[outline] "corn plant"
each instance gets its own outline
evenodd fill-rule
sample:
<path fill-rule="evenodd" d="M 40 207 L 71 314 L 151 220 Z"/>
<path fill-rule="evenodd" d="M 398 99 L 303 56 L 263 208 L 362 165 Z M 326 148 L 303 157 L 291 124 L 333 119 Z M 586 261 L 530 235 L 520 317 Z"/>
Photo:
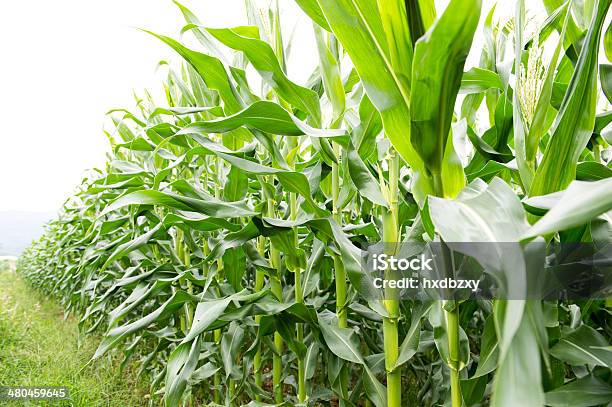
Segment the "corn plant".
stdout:
<path fill-rule="evenodd" d="M 278 1 L 264 8 L 247 0 L 248 27 L 208 28 L 185 6 L 175 3 L 186 20 L 182 35 L 193 35 L 200 45 L 196 50 L 171 37 L 146 31 L 178 53 L 184 64 L 167 66 L 162 104 L 147 92 L 136 98 L 136 110 L 118 109 L 108 112 L 114 127 L 106 133 L 112 148 L 105 169 L 91 171 L 39 240 L 22 255 L 17 268 L 32 285 L 61 301 L 67 311 L 79 317 L 82 330 L 104 335 L 91 363 L 109 353 L 121 353 L 151 384 L 152 404 L 162 400 L 166 406 L 205 405 L 477 406 L 602 406 L 612 401 L 609 304 L 605 299 L 544 301 L 529 299 L 399 299 L 394 288 L 372 294 L 372 277 L 361 265 L 361 250 L 381 242 L 387 255 L 397 254 L 401 243 L 440 242 L 447 277 L 457 272 L 451 264 L 457 242 L 486 242 L 496 250 L 509 241 L 516 243 L 512 263 L 491 266 L 507 284 L 517 281 L 544 252 L 534 253 L 533 241 L 548 250 L 552 243 L 583 242 L 606 248 L 612 232 L 612 174 L 608 108 L 612 98 L 612 29 L 603 26 L 612 0 L 543 0 L 547 15 L 528 33 L 530 10 L 524 0 L 516 0 L 514 16 L 501 18 L 477 0 L 452 0 L 442 9 L 432 0 L 295 0 L 298 7 L 311 21 L 318 63 L 306 84 L 290 80 L 287 62 L 296 55 L 284 33 Z M 483 39 L 478 67 L 464 66 L 479 34 Z M 475 259 L 487 266 L 488 255 Z"/>

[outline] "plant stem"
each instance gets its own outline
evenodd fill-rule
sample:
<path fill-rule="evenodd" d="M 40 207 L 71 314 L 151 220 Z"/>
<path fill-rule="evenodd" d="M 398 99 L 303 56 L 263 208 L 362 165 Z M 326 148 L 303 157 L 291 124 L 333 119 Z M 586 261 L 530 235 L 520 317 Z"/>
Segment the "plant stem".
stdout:
<path fill-rule="evenodd" d="M 384 350 L 385 352 L 385 364 L 387 371 L 387 399 L 389 407 L 397 407 L 401 406 L 401 369 L 395 366 L 399 354 L 397 320 L 398 322 L 399 304 L 398 300 L 386 300 L 385 305 L 389 316 L 383 319 Z"/>
<path fill-rule="evenodd" d="M 304 359 L 296 355 L 298 363 L 298 401 L 303 404 L 306 400 L 305 369 Z M 302 271 L 298 266 L 294 271 L 294 279 L 295 281 L 294 288 L 296 303 L 304 303 L 301 279 L 301 275 Z M 298 213 L 297 196 L 295 193 L 291 193 L 289 197 L 290 203 L 291 218 L 294 222 L 297 218 Z M 296 327 L 296 339 L 298 343 L 303 343 L 303 324 L 297 322 Z M 298 227 L 293 227 L 294 237 L 294 245 L 297 249 L 299 246 Z"/>
<path fill-rule="evenodd" d="M 339 256 L 334 256 L 335 283 L 336 285 L 336 311 L 338 319 L 339 327 L 344 328 L 348 327 L 346 303 L 347 293 L 346 273 L 342 262 Z M 341 225 L 342 221 L 339 205 L 340 185 L 339 164 L 335 163 L 332 166 L 332 193 L 333 217 L 336 222 Z M 335 142 L 333 147 L 336 158 L 339 162 L 340 158 L 340 152 L 339 147 Z"/>
<path fill-rule="evenodd" d="M 181 228 L 176 228 L 174 238 L 174 251 L 178 259 L 182 260 L 186 267 L 188 268 L 190 264 L 190 255 L 187 246 L 184 242 L 184 232 Z M 193 316 L 193 312 L 194 312 L 190 303 L 187 302 L 183 304 L 184 317 L 181 320 L 182 330 L 186 333 L 188 332 L 192 324 Z M 182 277 L 179 281 L 180 286 L 186 285 L 189 293 L 193 293 L 193 288 L 191 282 Z"/>
<path fill-rule="evenodd" d="M 283 342 L 282 338 L 278 332 L 274 332 L 274 336 L 275 352 L 273 358 L 273 383 L 276 403 L 283 403 L 283 392 L 281 380 L 282 366 L 282 362 Z"/>
<path fill-rule="evenodd" d="M 346 272 L 341 258 L 337 255 L 333 256 L 334 268 L 334 276 L 336 292 L 336 313 L 338 320 L 338 326 L 341 328 L 348 328 L 348 323 L 347 310 L 346 306 L 347 296 Z M 338 162 L 332 164 L 332 214 L 335 221 L 340 225 L 342 224 L 341 208 L 339 208 L 340 184 L 339 164 L 340 160 L 340 147 L 335 143 L 333 143 L 334 154 Z M 348 399 L 348 368 L 343 364 L 340 373 L 340 390 L 342 399 Z"/>
<path fill-rule="evenodd" d="M 305 366 L 303 357 L 296 355 L 298 366 L 297 396 L 299 404 L 303 404 L 306 400 Z M 288 269 L 292 269 L 294 276 L 294 290 L 296 303 L 303 303 L 303 294 L 301 280 L 301 275 L 302 271 L 300 267 L 288 264 Z M 298 206 L 298 198 L 296 193 L 289 193 L 289 199 L 290 217 L 292 221 L 297 220 L 299 207 Z M 303 324 L 296 322 L 296 338 L 297 342 L 302 343 L 304 338 L 303 329 Z M 287 143 L 287 147 L 292 150 L 299 150 L 299 144 L 297 138 L 290 138 Z M 300 246 L 299 241 L 298 228 L 294 225 L 293 230 L 294 241 L 293 243 L 296 250 Z M 288 164 L 295 170 L 295 160 L 291 159 Z M 293 157 L 297 155 L 296 151 Z"/>
<path fill-rule="evenodd" d="M 399 303 L 397 289 L 386 288 L 384 303 L 388 316 L 383 319 L 383 328 L 385 363 L 387 374 L 387 407 L 401 407 L 401 369 L 396 364 L 399 354 L 398 324 L 399 316 Z M 383 241 L 385 253 L 389 255 L 395 254 L 399 240 L 398 207 L 399 167 L 399 157 L 394 149 L 390 149 L 390 156 L 388 160 L 389 168 L 389 211 L 385 213 L 383 221 Z M 385 278 L 392 278 L 391 271 L 387 270 Z"/>
<path fill-rule="evenodd" d="M 298 401 L 303 404 L 306 400 L 305 366 L 304 359 L 298 356 Z M 295 278 L 295 287 L 296 303 L 303 303 L 302 289 L 301 284 L 301 271 L 296 269 Z M 299 323 L 296 326 L 296 339 L 298 343 L 303 343 L 304 338 L 303 331 L 303 324 Z"/>
<path fill-rule="evenodd" d="M 460 363 L 459 340 L 459 305 L 453 300 L 444 301 L 444 305 L 452 305 L 443 307 L 446 324 L 449 352 L 451 396 L 451 407 L 462 407 L 462 398 L 459 377 Z M 444 262 L 447 274 L 452 273 L 452 269 L 451 254 L 447 246 L 442 241 L 442 249 L 444 256 Z M 434 179 L 435 194 L 440 197 L 444 196 L 443 186 L 441 174 L 435 172 Z M 451 312 L 446 309 L 451 307 Z"/>
<path fill-rule="evenodd" d="M 261 349 L 261 344 L 259 344 L 257 351 L 254 357 L 253 366 L 253 371 L 255 378 L 255 383 L 257 387 L 262 388 L 262 379 L 261 362 L 262 358 Z M 255 285 L 255 291 L 258 292 L 262 290 L 264 283 L 264 274 L 260 270 L 256 270 Z M 258 240 L 258 251 L 261 256 L 265 256 L 265 237 L 260 236 Z M 255 315 L 255 321 L 258 327 L 260 323 L 263 316 L 260 315 Z M 257 401 L 261 401 L 261 397 L 258 392 L 255 397 Z"/>
<path fill-rule="evenodd" d="M 277 331 L 274 334 L 274 341 L 275 347 L 273 357 L 273 385 L 276 403 L 283 403 L 283 396 L 281 379 L 282 375 L 282 364 L 283 342 L 281 335 Z M 281 265 L 280 252 L 272 245 L 270 245 L 270 259 L 271 265 L 275 268 L 277 272 L 275 276 L 270 276 L 271 293 L 281 302 L 283 301 L 281 280 Z M 268 216 L 274 216 L 274 202 L 272 198 L 268 198 L 267 203 L 267 208 Z"/>
<path fill-rule="evenodd" d="M 228 398 L 230 406 L 232 406 L 232 407 L 236 405 L 235 401 L 233 401 L 235 393 L 235 380 L 233 379 L 229 379 L 229 382 L 227 386 L 228 388 Z"/>
<path fill-rule="evenodd" d="M 340 256 L 334 256 L 333 260 L 334 264 L 336 285 L 336 312 L 338 319 L 338 326 L 341 328 L 348 328 L 347 307 L 346 309 L 347 295 L 346 272 Z"/>
<path fill-rule="evenodd" d="M 214 386 L 214 393 L 213 397 L 214 401 L 217 405 L 221 403 L 221 390 L 220 392 L 221 385 L 221 377 L 219 373 L 215 373 L 213 380 Z M 222 330 L 218 329 L 214 331 L 214 340 L 217 345 L 219 345 L 221 340 L 221 331 Z"/>
<path fill-rule="evenodd" d="M 593 154 L 595 162 L 600 163 L 602 162 L 601 157 L 601 151 L 602 149 L 600 144 L 595 139 L 593 146 Z"/>
<path fill-rule="evenodd" d="M 446 323 L 449 353 L 450 382 L 451 388 L 451 407 L 462 407 L 462 397 L 459 378 L 459 372 L 461 368 L 460 363 L 459 330 L 459 306 L 457 302 L 453 300 L 448 300 L 443 303 Z M 446 267 L 448 271 L 452 270 L 452 263 L 450 260 L 450 251 L 446 245 L 442 241 Z M 449 307 L 452 310 L 448 311 Z"/>
<path fill-rule="evenodd" d="M 449 356 L 452 366 L 450 367 L 451 389 L 451 395 L 452 407 L 461 407 L 462 403 L 462 398 L 459 379 L 459 325 L 458 304 L 455 304 L 453 311 L 445 311 L 447 330 L 449 349 Z"/>
<path fill-rule="evenodd" d="M 215 159 L 215 181 L 214 192 L 215 198 L 219 199 L 221 195 L 220 182 L 220 176 L 222 163 L 221 158 L 217 156 Z M 221 404 L 221 375 L 217 372 L 214 376 L 213 380 L 215 389 L 214 394 L 214 400 L 216 404 Z M 216 345 L 220 348 L 222 333 L 220 329 L 214 330 L 214 340 Z M 217 271 L 216 278 L 219 282 L 221 279 L 220 272 L 223 268 L 223 261 L 220 257 L 217 261 Z M 217 294 L 220 295 L 219 290 L 217 286 Z"/>

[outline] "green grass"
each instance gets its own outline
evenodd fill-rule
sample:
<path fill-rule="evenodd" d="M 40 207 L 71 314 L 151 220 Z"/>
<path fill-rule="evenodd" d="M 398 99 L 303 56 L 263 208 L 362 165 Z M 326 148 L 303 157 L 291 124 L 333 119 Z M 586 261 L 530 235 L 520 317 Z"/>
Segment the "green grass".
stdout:
<path fill-rule="evenodd" d="M 9 405 L 81 406 L 85 407 L 108 406 L 136 407 L 150 405 L 146 387 L 135 382 L 135 373 L 128 367 L 123 373 L 119 372 L 120 359 L 110 357 L 95 362 L 83 369 L 95 351 L 99 338 L 79 335 L 76 319 L 70 317 L 65 320 L 61 307 L 52 300 L 46 299 L 34 291 L 14 273 L 0 270 L 0 386 L 68 386 L 72 401 L 35 403 L 15 402 Z"/>

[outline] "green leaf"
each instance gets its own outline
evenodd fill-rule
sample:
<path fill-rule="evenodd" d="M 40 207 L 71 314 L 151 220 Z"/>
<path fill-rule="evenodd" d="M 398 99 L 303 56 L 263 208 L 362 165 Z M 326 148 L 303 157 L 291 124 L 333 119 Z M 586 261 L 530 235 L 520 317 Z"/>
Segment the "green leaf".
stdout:
<path fill-rule="evenodd" d="M 140 248 L 148 243 L 152 236 L 161 228 L 163 224 L 159 223 L 149 231 L 135 238 L 128 242 L 124 243 L 117 247 L 109 257 L 101 268 L 106 269 L 112 262 L 120 259 L 129 253 Z"/>
<path fill-rule="evenodd" d="M 387 43 L 375 0 L 317 0 L 332 31 L 345 48 L 362 80 L 364 88 L 369 98 L 381 115 L 386 135 L 404 160 L 417 172 L 421 172 L 425 169 L 423 163 L 410 142 L 410 126 L 406 119 L 410 117 L 410 102 L 409 89 L 406 89 L 394 71 L 387 53 Z M 422 173 L 421 179 L 421 197 L 432 190 L 429 182 Z"/>
<path fill-rule="evenodd" d="M 450 137 L 446 144 L 442 162 L 441 172 L 443 191 L 444 197 L 455 198 L 466 185 L 466 177 L 461 160 L 455 150 L 454 139 L 452 132 Z M 453 129 L 453 133 L 457 130 Z"/>
<path fill-rule="evenodd" d="M 413 62 L 413 49 L 414 43 L 411 37 L 411 28 L 410 24 L 415 22 L 422 23 L 420 19 L 420 12 L 416 11 L 417 16 L 409 16 L 407 8 L 410 8 L 407 4 L 401 1 L 391 0 L 377 0 L 380 17 L 388 48 L 387 51 L 392 69 L 404 89 L 410 90 L 411 73 Z"/>
<path fill-rule="evenodd" d="M 294 0 L 298 5 L 311 19 L 321 27 L 330 32 L 329 26 L 325 18 L 324 14 L 316 0 Z"/>
<path fill-rule="evenodd" d="M 245 173 L 236 167 L 232 167 L 229 172 L 227 177 L 227 181 L 224 187 L 223 195 L 225 200 L 230 201 L 237 201 L 242 200 L 246 197 L 248 190 L 248 178 Z"/>
<path fill-rule="evenodd" d="M 136 151 L 154 151 L 155 147 L 151 143 L 145 139 L 141 137 L 137 137 L 124 144 L 119 144 L 114 147 L 117 148 L 123 148 Z"/>
<path fill-rule="evenodd" d="M 559 113 L 551 131 L 551 137 L 544 153 L 543 159 L 536 171 L 531 188 L 529 192 L 531 196 L 536 196 L 565 189 L 575 177 L 578 158 L 590 139 L 595 122 L 595 112 L 597 97 L 597 70 L 599 41 L 605 17 L 610 6 L 611 0 L 597 0 L 596 14 L 587 33 L 570 85 L 560 108 Z"/>
<path fill-rule="evenodd" d="M 189 384 L 193 385 L 202 383 L 202 382 L 211 377 L 220 370 L 220 367 L 217 367 L 210 362 L 203 365 L 195 371 L 193 373 L 190 380 L 189 379 Z"/>
<path fill-rule="evenodd" d="M 612 65 L 608 64 L 600 64 L 599 67 L 601 86 L 604 93 L 609 102 L 612 102 Z"/>
<path fill-rule="evenodd" d="M 463 379 L 460 381 L 461 393 L 462 397 L 464 401 L 465 405 L 470 406 L 480 405 L 483 399 L 488 382 L 486 375 L 478 378 Z"/>
<path fill-rule="evenodd" d="M 361 252 L 348 238 L 335 221 L 331 220 L 327 225 L 330 229 L 337 247 L 340 252 L 343 264 L 354 289 L 362 295 L 366 300 L 381 300 L 382 296 L 381 291 L 374 287 L 373 281 L 374 277 L 372 274 L 364 270 L 361 264 Z"/>
<path fill-rule="evenodd" d="M 163 221 L 164 227 L 168 228 L 171 226 L 178 224 L 182 224 L 186 225 L 191 229 L 206 232 L 216 231 L 221 229 L 233 231 L 236 231 L 240 229 L 240 225 L 232 223 L 225 219 L 206 216 L 195 212 L 185 212 L 178 214 L 170 213 L 164 217 Z"/>
<path fill-rule="evenodd" d="M 223 364 L 226 378 L 230 377 L 237 366 L 236 361 L 240 353 L 239 351 L 245 338 L 244 334 L 244 330 L 240 325 L 235 322 L 232 322 L 227 330 L 222 337 L 221 342 L 221 357 Z"/>
<path fill-rule="evenodd" d="M 288 112 L 277 104 L 269 101 L 258 101 L 231 116 L 209 121 L 198 121 L 191 124 L 182 129 L 179 134 L 202 133 L 221 133 L 230 131 L 245 125 L 266 132 L 294 136 L 298 136 L 304 133 L 296 126 Z"/>
<path fill-rule="evenodd" d="M 442 15 L 424 37 L 418 40 L 415 47 L 414 60 L 419 62 L 413 66 L 412 77 L 412 100 L 417 102 L 412 104 L 411 121 L 411 143 L 431 172 L 440 176 L 443 158 L 449 134 L 455 102 L 461 83 L 465 60 L 469 52 L 480 15 L 481 0 L 452 0 Z"/>
<path fill-rule="evenodd" d="M 198 302 L 193 317 L 193 321 L 188 333 L 184 338 L 182 343 L 189 342 L 193 340 L 202 333 L 225 312 L 226 308 L 232 300 L 232 296 L 230 296 L 225 298 L 211 301 Z"/>
<path fill-rule="evenodd" d="M 159 319 L 162 319 L 181 307 L 184 303 L 194 301 L 193 296 L 184 291 L 176 291 L 169 299 L 159 306 L 156 310 L 137 320 L 127 324 L 111 329 L 104 337 L 91 360 L 96 359 L 100 357 L 109 350 L 118 345 L 120 341 L 128 335 L 148 327 Z"/>
<path fill-rule="evenodd" d="M 170 355 L 166 369 L 165 404 L 168 407 L 175 407 L 179 406 L 188 381 L 197 366 L 200 354 L 200 342 L 199 338 L 195 338 L 192 342 L 182 343 L 175 348 Z"/>
<path fill-rule="evenodd" d="M 306 379 L 309 380 L 315 376 L 316 370 L 317 361 L 319 353 L 319 345 L 317 341 L 313 341 L 309 346 L 307 350 L 306 354 L 304 358 L 305 364 L 304 370 Z"/>
<path fill-rule="evenodd" d="M 365 160 L 369 159 L 374 153 L 376 149 L 375 139 L 382 129 L 382 123 L 380 115 L 366 94 L 365 93 L 359 104 L 359 124 L 353 128 L 352 135 L 352 141 L 360 156 Z"/>
<path fill-rule="evenodd" d="M 411 324 L 399 349 L 399 354 L 396 361 L 396 367 L 399 367 L 408 361 L 415 355 L 419 348 L 421 324 L 421 320 L 429 311 L 432 305 L 423 302 L 413 309 L 411 319 Z"/>
<path fill-rule="evenodd" d="M 495 330 L 494 318 L 490 315 L 485 322 L 484 330 L 481 336 L 481 342 L 479 359 L 476 371 L 471 378 L 477 378 L 486 375 L 494 370 L 497 366 L 499 351 L 498 342 Z"/>
<path fill-rule="evenodd" d="M 512 407 L 516 406 L 533 407 L 541 407 L 544 403 L 544 395 L 542 387 L 539 349 L 535 333 L 527 318 L 523 319 L 511 342 L 508 351 L 501 355 L 493 383 L 491 403 L 491 407 Z"/>
<path fill-rule="evenodd" d="M 234 130 L 242 126 L 247 126 L 264 132 L 289 136 L 300 136 L 305 134 L 314 137 L 326 138 L 329 137 L 341 137 L 346 135 L 346 131 L 335 129 L 320 129 L 314 128 L 301 121 L 274 102 L 266 101 L 257 101 L 246 108 L 230 116 L 208 121 L 197 121 L 181 129 L 177 134 L 222 133 Z"/>
<path fill-rule="evenodd" d="M 612 177 L 612 168 L 606 166 L 597 162 L 591 161 L 586 161 L 578 163 L 576 176 L 577 180 L 588 181 L 595 181 L 604 179 Z"/>
<path fill-rule="evenodd" d="M 250 174 L 265 175 L 275 175 L 287 191 L 299 194 L 306 200 L 309 205 L 309 211 L 314 212 L 321 216 L 325 216 L 325 213 L 313 199 L 310 190 L 310 185 L 306 176 L 301 172 L 285 170 L 270 167 L 248 160 L 212 150 L 208 150 L 232 164 L 235 167 Z"/>
<path fill-rule="evenodd" d="M 474 67 L 468 71 L 464 72 L 461 80 L 461 84 L 459 93 L 467 94 L 484 92 L 490 89 L 496 89 L 503 90 L 503 84 L 498 74 L 490 70 L 476 67 Z"/>
<path fill-rule="evenodd" d="M 610 23 L 604 35 L 604 47 L 606 56 L 608 60 L 608 61 L 612 62 L 612 26 Z"/>
<path fill-rule="evenodd" d="M 218 105 L 213 107 L 166 107 L 168 108 L 160 107 L 156 107 L 153 111 L 149 116 L 149 120 L 160 115 L 171 115 L 178 116 L 201 113 L 210 113 L 215 116 L 223 116 L 223 111 Z"/>
<path fill-rule="evenodd" d="M 354 330 L 349 328 L 339 328 L 336 324 L 330 323 L 324 320 L 319 315 L 319 325 L 326 343 L 329 348 L 335 355 L 344 360 L 354 363 L 361 364 L 365 363 L 362 355 L 359 349 L 359 342 Z"/>
<path fill-rule="evenodd" d="M 242 51 L 253 66 L 260 74 L 263 80 L 278 92 L 279 96 L 295 107 L 312 116 L 314 123 L 318 124 L 320 120 L 320 109 L 318 95 L 313 91 L 295 84 L 289 80 L 283 71 L 275 54 L 269 44 L 257 38 L 253 38 L 243 35 L 242 27 L 231 29 L 220 29 L 206 28 L 209 33 L 225 45 L 237 51 Z"/>
<path fill-rule="evenodd" d="M 586 325 L 581 325 L 580 327 L 572 331 L 564 333 L 559 342 L 550 349 L 550 354 L 561 360 L 574 365 L 592 364 L 607 367 L 612 366 L 612 349 L 608 341 L 598 332 L 592 328 Z"/>
<path fill-rule="evenodd" d="M 192 211 L 199 212 L 212 217 L 227 218 L 256 215 L 244 202 L 224 202 L 211 197 L 206 200 L 191 198 L 182 196 L 172 193 L 168 193 L 150 190 L 143 190 L 130 193 L 118 198 L 112 202 L 101 212 L 100 217 L 120 208 L 131 205 L 157 205 L 185 211 Z"/>
<path fill-rule="evenodd" d="M 373 203 L 381 206 L 388 207 L 387 202 L 383 195 L 378 183 L 365 164 L 355 149 L 352 143 L 350 143 L 347 153 L 349 174 L 359 194 L 369 200 Z"/>
<path fill-rule="evenodd" d="M 505 182 L 498 178 L 494 178 L 492 182 L 483 190 L 475 195 L 468 195 L 469 186 L 454 200 L 450 200 L 433 197 L 429 197 L 429 208 L 431 216 L 437 231 L 446 242 L 515 242 L 519 240 L 529 227 L 522 205 L 512 189 Z"/>
<path fill-rule="evenodd" d="M 499 285 L 510 298 L 525 298 L 527 286 L 525 261 L 519 244 L 513 245 L 507 242 L 517 242 L 529 227 L 523 207 L 512 189 L 499 178 L 494 178 L 490 185 L 486 186 L 482 181 L 471 183 L 454 201 L 432 197 L 428 200 L 431 217 L 437 231 L 450 248 L 475 258 L 496 278 Z M 503 317 L 501 331 L 500 348 L 502 353 L 507 350 L 514 334 L 518 328 L 523 314 L 524 301 L 507 301 L 508 305 L 502 313 Z M 500 246 L 495 250 L 491 249 L 496 245 L 490 244 L 486 250 L 475 250 L 475 252 L 461 244 L 453 245 L 453 242 L 500 242 Z"/>
<path fill-rule="evenodd" d="M 325 91 L 332 105 L 334 119 L 341 117 L 345 109 L 345 94 L 341 76 L 339 64 L 329 48 L 325 40 L 324 33 L 321 29 L 315 26 L 314 29 L 320 64 L 319 70 L 322 78 Z"/>
<path fill-rule="evenodd" d="M 250 240 L 262 235 L 262 230 L 254 222 L 255 218 L 251 218 L 253 219 L 238 231 L 229 233 L 223 236 L 212 249 L 206 258 L 206 261 L 211 261 L 219 259 L 224 255 L 226 251 L 243 245 Z"/>
<path fill-rule="evenodd" d="M 605 405 L 612 401 L 612 386 L 590 375 L 573 381 L 546 393 L 546 405 L 556 407 L 585 407 L 597 405 Z"/>
<path fill-rule="evenodd" d="M 225 278 L 235 291 L 240 291 L 243 287 L 243 278 L 246 272 L 246 258 L 245 253 L 242 247 L 233 247 L 231 248 L 227 248 L 223 254 L 222 259 Z"/>
<path fill-rule="evenodd" d="M 180 10 L 183 15 L 184 19 L 190 24 L 194 26 L 192 31 L 199 42 L 217 58 L 225 64 L 228 63 L 227 62 L 223 53 L 216 45 L 214 41 L 206 31 L 199 28 L 201 24 L 199 20 L 193 12 L 186 7 L 175 0 L 173 2 Z"/>
<path fill-rule="evenodd" d="M 364 364 L 364 370 L 363 377 L 365 390 L 368 397 L 376 407 L 387 407 L 387 395 L 385 386 L 380 383 L 373 372 L 372 372 L 367 364 Z"/>
<path fill-rule="evenodd" d="M 307 266 L 303 273 L 302 297 L 305 298 L 316 289 L 320 280 L 320 275 L 321 271 L 320 269 L 325 253 L 325 246 L 320 240 L 314 239 L 311 249 L 311 254 L 307 262 Z"/>
<path fill-rule="evenodd" d="M 204 81 L 207 87 L 217 91 L 224 103 L 226 113 L 234 113 L 242 109 L 243 104 L 238 95 L 234 85 L 231 81 L 221 61 L 214 57 L 195 51 L 189 49 L 178 42 L 168 37 L 144 30 L 146 32 L 156 37 L 161 40 L 172 48 L 192 66 Z"/>
<path fill-rule="evenodd" d="M 283 315 L 279 315 L 274 318 L 275 322 L 276 330 L 281 336 L 285 342 L 287 346 L 298 358 L 302 360 L 306 357 L 307 349 L 305 345 L 301 342 L 297 341 L 295 333 L 295 324 L 292 323 L 292 321 L 288 321 Z"/>
<path fill-rule="evenodd" d="M 554 202 L 547 214 L 538 221 L 527 231 L 523 234 L 522 239 L 528 239 L 540 235 L 544 235 L 572 228 L 586 223 L 600 215 L 612 209 L 612 178 L 607 178 L 602 180 L 593 182 L 575 181 L 561 194 L 557 193 L 548 195 L 551 198 L 550 203 Z M 530 204 L 533 202 L 527 199 L 526 203 Z M 546 195 L 542 198 L 546 199 Z"/>

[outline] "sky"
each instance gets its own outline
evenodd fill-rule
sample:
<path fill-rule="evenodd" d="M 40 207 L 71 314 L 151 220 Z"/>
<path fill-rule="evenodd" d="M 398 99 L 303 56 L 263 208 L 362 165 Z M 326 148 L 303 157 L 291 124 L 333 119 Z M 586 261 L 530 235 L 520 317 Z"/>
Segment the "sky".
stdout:
<path fill-rule="evenodd" d="M 177 7 L 169 0 L 107 0 L 103 1 L 57 0 L 21 0 L 0 3 L 0 46 L 2 87 L 0 101 L 0 211 L 14 210 L 27 211 L 56 211 L 79 183 L 87 168 L 104 165 L 107 142 L 102 130 L 107 110 L 118 107 L 134 107 L 133 90 L 140 92 L 145 88 L 160 89 L 162 71 L 155 72 L 159 60 L 178 60 L 169 48 L 156 39 L 136 29 L 144 28 L 178 38 L 184 21 Z M 184 0 L 184 4 L 193 10 L 206 26 L 232 26 L 246 23 L 242 0 Z"/>
<path fill-rule="evenodd" d="M 103 133 L 106 111 L 119 107 L 134 108 L 133 91 L 141 92 L 145 88 L 152 89 L 154 94 L 159 94 L 163 70 L 155 71 L 159 60 L 179 61 L 173 52 L 158 40 L 136 29 L 138 27 L 179 38 L 184 21 L 176 6 L 169 0 L 52 0 L 22 0 L 1 3 L 0 8 L 0 56 L 0 76 L 3 80 L 0 102 L 0 211 L 30 211 L 55 212 L 80 182 L 87 168 L 104 166 L 107 141 Z M 292 52 L 297 63 L 289 66 L 290 78 L 303 83 L 314 64 L 314 47 L 311 26 L 292 1 L 281 0 L 287 31 L 297 26 Z M 247 24 L 242 0 L 183 0 L 206 26 L 223 27 Z M 191 35 L 187 33 L 185 39 L 189 42 Z"/>

